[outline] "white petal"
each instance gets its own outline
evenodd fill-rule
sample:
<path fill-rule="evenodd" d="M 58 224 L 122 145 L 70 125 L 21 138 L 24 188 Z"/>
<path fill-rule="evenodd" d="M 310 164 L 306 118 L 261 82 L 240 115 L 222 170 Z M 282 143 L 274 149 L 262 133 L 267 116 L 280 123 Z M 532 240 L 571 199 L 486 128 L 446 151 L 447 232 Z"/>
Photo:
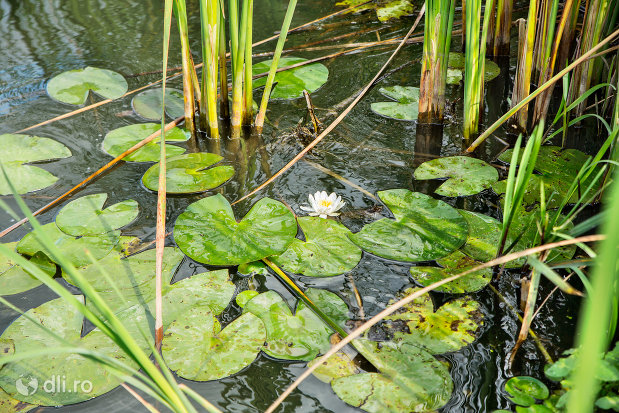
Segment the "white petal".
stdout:
<path fill-rule="evenodd" d="M 327 217 L 327 215 L 325 214 L 320 214 L 320 218 L 326 219 Z"/>
<path fill-rule="evenodd" d="M 308 214 L 311 216 L 316 216 L 320 215 L 320 214 L 316 212 L 312 212 Z"/>
<path fill-rule="evenodd" d="M 310 207 L 304 206 L 299 206 L 300 209 L 307 212 L 312 211 L 314 211 L 314 209 Z"/>

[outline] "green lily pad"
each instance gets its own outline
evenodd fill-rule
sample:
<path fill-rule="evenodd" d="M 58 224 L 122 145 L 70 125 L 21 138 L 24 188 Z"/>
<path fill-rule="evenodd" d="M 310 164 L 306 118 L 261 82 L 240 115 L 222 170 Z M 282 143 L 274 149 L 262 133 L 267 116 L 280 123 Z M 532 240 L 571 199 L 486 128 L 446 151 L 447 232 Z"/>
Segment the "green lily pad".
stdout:
<path fill-rule="evenodd" d="M 209 168 L 222 160 L 221 156 L 210 153 L 190 153 L 169 158 L 166 163 L 166 193 L 178 194 L 202 192 L 218 187 L 230 179 L 234 174 L 234 169 L 232 166 L 222 165 Z M 157 191 L 159 187 L 159 162 L 149 168 L 143 176 L 142 181 L 145 186 L 150 190 Z"/>
<path fill-rule="evenodd" d="M 509 394 L 508 399 L 514 403 L 521 406 L 530 406 L 536 404 L 536 399 L 541 400 L 547 399 L 549 395 L 549 391 L 546 385 L 537 379 L 527 376 L 511 377 L 505 384 L 505 391 Z"/>
<path fill-rule="evenodd" d="M 64 233 L 74 236 L 82 236 L 100 234 L 121 228 L 127 225 L 136 219 L 139 213 L 138 202 L 132 199 L 120 202 L 103 209 L 103 207 L 108 196 L 106 193 L 99 193 L 85 196 L 70 202 L 61 209 L 56 218 L 56 224 Z"/>
<path fill-rule="evenodd" d="M 43 283 L 40 281 L 23 268 L 11 260 L 0 253 L 0 295 L 9 295 L 21 293 L 37 287 Z M 52 278 L 56 272 L 56 266 L 43 252 L 38 252 L 29 260 Z M 3 244 L 8 248 L 14 250 L 18 242 Z"/>
<path fill-rule="evenodd" d="M 448 68 L 447 72 L 447 76 L 446 83 L 452 85 L 458 85 L 463 79 L 463 71 L 460 69 L 456 69 Z"/>
<path fill-rule="evenodd" d="M 105 393 L 119 385 L 123 380 L 111 373 L 101 364 L 87 359 L 78 354 L 61 353 L 30 358 L 4 365 L 0 377 L 0 386 L 12 397 L 23 402 L 46 406 L 54 406 L 78 403 Z M 30 310 L 26 313 L 43 325 L 75 346 L 95 351 L 114 358 L 130 366 L 138 367 L 113 341 L 97 329 L 81 337 L 83 315 L 74 307 L 60 297 Z M 62 345 L 54 337 L 21 315 L 0 336 L 3 341 L 13 343 L 15 354 L 55 347 Z M 61 380 L 61 385 L 52 386 L 54 380 Z M 140 337 L 135 337 L 141 344 Z M 67 384 L 63 389 L 62 383 Z"/>
<path fill-rule="evenodd" d="M 72 156 L 71 151 L 61 143 L 48 138 L 16 134 L 1 134 L 0 139 L 0 146 L 2 150 L 0 161 L 8 178 L 15 188 L 17 193 L 21 194 L 42 189 L 54 184 L 59 179 L 48 171 L 33 165 L 25 165 L 29 163 L 55 160 Z M 0 173 L 0 195 L 8 195 L 12 193 L 3 173 Z"/>
<path fill-rule="evenodd" d="M 465 57 L 463 53 L 457 52 L 450 52 L 448 60 L 448 70 L 459 70 L 464 76 L 465 64 Z M 489 59 L 486 59 L 484 64 L 485 74 L 484 78 L 485 82 L 489 82 L 495 78 L 500 74 L 500 69 L 498 65 L 493 61 Z"/>
<path fill-rule="evenodd" d="M 47 93 L 54 99 L 60 102 L 76 105 L 80 105 L 85 103 L 90 91 L 102 97 L 109 99 L 116 99 L 122 96 L 127 92 L 128 86 L 126 81 L 123 76 L 116 72 L 106 69 L 102 69 L 89 66 L 85 68 L 67 71 L 53 77 L 47 84 Z"/>
<path fill-rule="evenodd" d="M 235 300 L 239 307 L 243 308 L 249 300 L 260 294 L 258 291 L 252 290 L 246 290 L 241 292 L 236 296 Z"/>
<path fill-rule="evenodd" d="M 385 317 L 385 321 L 392 321 L 386 324 L 389 329 L 393 331 L 393 340 L 397 343 L 407 343 L 424 348 L 432 354 L 439 354 L 456 351 L 473 342 L 480 332 L 484 317 L 480 309 L 480 304 L 468 297 L 461 297 L 453 300 L 443 305 L 434 312 L 432 300 L 428 294 L 424 294 L 404 307 L 399 312 Z M 398 299 L 415 292 L 418 288 L 409 288 L 397 296 Z"/>
<path fill-rule="evenodd" d="M 371 2 L 355 9 L 356 12 L 374 9 L 380 22 L 385 22 L 391 19 L 397 19 L 406 16 L 412 15 L 415 9 L 412 0 L 384 0 L 377 2 Z M 335 5 L 350 7 L 359 5 L 366 2 L 363 0 L 344 0 L 337 3 Z"/>
<path fill-rule="evenodd" d="M 160 87 L 156 89 L 149 89 L 136 95 L 131 102 L 134 112 L 143 118 L 149 120 L 160 120 L 162 113 L 162 91 Z M 166 115 L 174 119 L 184 115 L 184 97 L 182 91 L 174 89 L 166 88 L 166 95 L 165 99 L 166 107 Z"/>
<path fill-rule="evenodd" d="M 447 367 L 421 348 L 411 345 L 405 344 L 398 346 L 391 342 L 376 343 L 365 340 L 355 340 L 355 347 L 382 373 L 363 373 L 336 378 L 331 382 L 333 390 L 343 401 L 351 405 L 373 413 L 394 412 L 428 412 L 443 407 L 449 400 L 454 387 Z"/>
<path fill-rule="evenodd" d="M 291 272 L 308 276 L 320 277 L 333 276 L 350 271 L 357 265 L 361 258 L 362 252 L 348 237 L 351 233 L 346 227 L 336 221 L 306 216 L 308 217 L 298 217 L 297 220 L 306 238 L 305 242 L 295 238 L 283 254 L 271 258 L 276 264 Z"/>
<path fill-rule="evenodd" d="M 340 351 L 336 353 L 325 361 L 312 373 L 318 379 L 326 383 L 331 383 L 333 379 L 339 378 L 361 373 L 361 371 L 347 354 Z M 317 361 L 319 359 L 315 359 L 308 363 L 308 368 L 313 366 Z"/>
<path fill-rule="evenodd" d="M 87 254 L 88 251 L 97 261 L 102 258 L 112 251 L 119 241 L 120 231 L 111 231 L 104 234 L 100 234 L 76 238 L 68 235 L 61 231 L 54 222 L 42 226 L 42 229 L 49 239 L 51 239 L 66 259 L 76 266 L 83 266 L 92 263 L 91 259 Z M 51 258 L 51 255 L 45 246 L 40 244 L 33 231 L 25 235 L 17 246 L 17 252 L 23 254 L 32 256 L 41 251 Z"/>
<path fill-rule="evenodd" d="M 154 123 L 146 123 L 125 126 L 108 132 L 103 141 L 103 150 L 111 156 L 116 157 L 121 154 L 160 129 L 161 125 Z M 160 158 L 160 145 L 161 138 L 159 136 L 133 153 L 124 157 L 123 160 L 130 162 L 158 162 Z M 170 142 L 183 142 L 188 140 L 191 135 L 179 128 L 175 127 L 165 133 L 166 145 L 166 157 L 176 156 L 184 153 L 185 149 L 177 146 L 167 144 Z"/>
<path fill-rule="evenodd" d="M 243 312 L 253 314 L 260 318 L 266 327 L 267 335 L 266 343 L 263 349 L 265 353 L 275 358 L 290 360 L 312 360 L 320 353 L 326 352 L 330 347 L 329 337 L 334 333 L 308 308 L 301 301 L 297 307 L 296 315 L 293 315 L 287 304 L 276 291 L 268 291 L 252 298 L 245 303 Z M 344 302 L 334 294 L 323 290 L 318 294 L 312 292 L 311 288 L 305 292 L 320 309 L 337 322 L 341 323 L 347 318 L 348 308 Z"/>
<path fill-rule="evenodd" d="M 220 194 L 200 200 L 189 205 L 176 221 L 174 228 L 174 237 L 177 244 L 186 255 L 199 262 L 211 265 L 231 266 L 258 260 L 273 255 L 282 253 L 292 241 L 297 231 L 296 221 L 293 214 L 280 202 L 264 197 L 252 207 L 241 222 L 237 222 L 229 202 Z"/>
<path fill-rule="evenodd" d="M 385 88 L 380 88 L 379 92 L 385 96 L 396 100 L 396 102 L 376 102 L 371 104 L 371 110 L 380 115 L 395 119 L 401 120 L 412 121 L 417 119 L 419 108 L 419 88 L 416 87 L 392 86 Z"/>
<path fill-rule="evenodd" d="M 423 163 L 414 171 L 414 178 L 420 180 L 444 178 L 449 178 L 435 192 L 440 195 L 452 197 L 474 195 L 490 187 L 490 185 L 498 180 L 498 173 L 495 168 L 483 161 L 475 158 L 462 156 L 452 156 L 434 159 Z"/>
<path fill-rule="evenodd" d="M 255 261 L 253 262 L 246 263 L 239 265 L 237 270 L 237 274 L 244 276 L 253 276 L 258 274 L 265 275 L 265 276 L 269 274 L 267 266 L 261 261 Z"/>
<path fill-rule="evenodd" d="M 464 244 L 468 233 L 468 228 L 465 219 L 453 208 L 444 202 L 432 198 L 427 195 L 403 189 L 395 189 L 378 192 L 378 196 L 393 213 L 395 220 L 384 218 L 364 226 L 361 231 L 351 236 L 352 241 L 366 251 L 381 257 L 400 261 L 413 262 L 432 260 L 446 256 Z"/>
<path fill-rule="evenodd" d="M 438 264 L 443 268 L 425 266 L 409 268 L 412 277 L 415 281 L 423 286 L 427 286 L 444 279 L 463 272 L 481 264 L 458 250 L 445 257 L 437 260 Z M 455 294 L 459 294 L 478 291 L 488 285 L 492 279 L 492 268 L 487 268 L 472 273 L 434 289 L 436 291 Z"/>
<path fill-rule="evenodd" d="M 222 330 L 219 323 L 212 314 L 208 307 L 194 307 L 184 313 L 165 330 L 162 346 L 162 354 L 169 368 L 182 377 L 190 380 L 203 381 L 222 379 L 238 372 L 252 363 L 260 351 L 266 339 L 266 331 L 264 325 L 260 319 L 251 313 L 244 314 L 233 321 Z"/>
<path fill-rule="evenodd" d="M 274 80 L 275 84 L 270 95 L 270 99 L 293 99 L 303 97 L 303 90 L 307 90 L 310 94 L 326 83 L 329 73 L 327 67 L 319 63 L 314 63 L 307 65 L 277 73 Z M 279 60 L 278 69 L 307 61 L 307 59 L 289 56 L 283 57 Z M 272 60 L 266 60 L 253 65 L 253 74 L 256 75 L 269 72 Z M 253 87 L 257 88 L 266 84 L 267 76 L 253 80 Z"/>

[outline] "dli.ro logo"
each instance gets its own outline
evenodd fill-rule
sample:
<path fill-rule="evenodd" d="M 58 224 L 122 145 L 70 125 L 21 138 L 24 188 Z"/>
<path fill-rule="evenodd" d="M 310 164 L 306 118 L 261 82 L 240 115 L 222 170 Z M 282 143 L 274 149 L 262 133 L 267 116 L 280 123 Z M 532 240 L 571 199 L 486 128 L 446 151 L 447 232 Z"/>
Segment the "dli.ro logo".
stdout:
<path fill-rule="evenodd" d="M 86 393 L 91 393 L 93 386 L 90 380 L 73 380 L 73 386 L 67 386 L 65 375 L 52 375 L 51 378 L 43 382 L 42 390 L 47 393 L 75 393 L 79 392 Z M 25 396 L 33 395 L 39 388 L 39 383 L 36 377 L 29 376 L 17 379 L 15 384 L 18 392 Z"/>

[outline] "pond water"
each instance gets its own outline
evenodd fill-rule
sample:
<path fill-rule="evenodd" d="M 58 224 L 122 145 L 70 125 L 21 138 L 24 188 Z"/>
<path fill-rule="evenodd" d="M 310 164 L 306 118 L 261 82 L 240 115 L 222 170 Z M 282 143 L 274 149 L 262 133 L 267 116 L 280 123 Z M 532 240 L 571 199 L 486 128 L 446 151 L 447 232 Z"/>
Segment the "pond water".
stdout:
<path fill-rule="evenodd" d="M 159 74 L 135 75 L 161 69 L 161 56 L 163 0 L 0 0 L 0 133 L 10 133 L 74 109 L 52 100 L 46 95 L 45 86 L 50 77 L 67 70 L 90 66 L 113 69 L 126 76 L 131 90 L 158 79 Z M 304 159 L 263 192 L 235 206 L 236 217 L 242 216 L 259 197 L 267 196 L 284 202 L 297 212 L 309 194 L 319 190 L 336 191 L 347 202 L 341 221 L 354 232 L 388 210 L 373 208 L 380 203 L 363 192 L 333 176 L 335 174 L 373 194 L 383 189 L 402 188 L 433 194 L 437 181 L 413 181 L 412 173 L 415 167 L 428 158 L 458 154 L 463 146 L 459 123 L 462 88 L 450 86 L 447 91 L 451 109 L 443 133 L 417 139 L 415 123 L 389 120 L 371 112 L 370 103 L 384 100 L 375 87 L 334 132 Z M 487 319 L 482 336 L 463 350 L 443 356 L 452 364 L 451 373 L 455 386 L 452 398 L 442 412 L 481 412 L 509 406 L 500 389 L 507 378 L 519 374 L 541 376 L 544 360 L 532 341 L 526 341 L 510 371 L 507 360 L 519 328 L 518 319 L 489 288 L 472 295 L 482 303 Z M 23 197 L 33 211 L 79 182 L 111 159 L 100 147 L 108 130 L 144 121 L 131 111 L 130 96 L 82 114 L 32 130 L 30 134 L 53 138 L 70 148 L 74 156 L 42 166 L 60 178 L 54 186 Z M 234 179 L 217 190 L 231 202 L 243 196 L 280 168 L 304 146 L 292 131 L 306 113 L 304 99 L 271 102 L 268 114 L 270 122 L 263 137 L 251 136 L 241 141 L 211 141 L 205 138 L 196 144 L 204 150 L 220 151 L 237 172 Z M 304 363 L 283 363 L 262 355 L 249 368 L 232 377 L 214 382 L 199 383 L 183 381 L 226 412 L 263 411 L 304 370 Z M 407 265 L 364 254 L 361 262 L 350 274 L 327 278 L 295 277 L 300 285 L 324 288 L 339 294 L 359 318 L 351 278 L 362 296 L 365 314 L 372 315 L 384 308 L 402 288 L 411 284 Z M 375 74 L 393 50 L 391 46 L 324 61 L 330 72 L 328 83 L 312 95 L 318 118 L 328 123 Z M 109 204 L 132 197 L 140 203 L 140 217 L 122 232 L 149 241 L 154 239 L 156 194 L 143 187 L 140 179 L 150 164 L 129 163 L 118 166 L 80 192 L 80 196 L 107 191 Z M 333 45 L 328 39 L 344 34 L 358 32 L 339 43 L 371 41 L 404 35 L 414 20 L 409 18 L 386 24 L 377 22 L 373 12 L 335 17 L 289 37 L 287 48 L 324 40 L 319 46 Z M 553 357 L 572 345 L 577 301 L 558 293 L 553 295 L 532 325 Z M 340 400 L 327 385 L 312 377 L 287 399 L 280 412 L 344 412 L 357 411 Z M 147 411 L 121 387 L 95 400 L 58 409 L 44 408 L 36 411 L 79 412 Z M 379 86 L 419 84 L 421 43 L 407 46 L 389 68 L 401 68 L 380 81 Z M 264 39 L 279 30 L 288 2 L 281 0 L 255 0 L 254 40 Z M 498 198 L 489 191 L 467 198 L 444 198 L 450 205 L 499 217 Z M 487 120 L 495 120 L 506 109 L 505 84 L 510 82 L 506 65 L 500 76 L 488 85 Z M 336 11 L 333 0 L 299 2 L 292 27 Z M 8 299 L 25 311 L 51 299 L 54 295 L 44 286 Z M 185 207 L 205 195 L 168 196 L 168 230 Z M 518 287 L 510 273 L 501 279 L 500 289 L 512 306 L 517 306 Z M 194 54 L 199 51 L 199 15 L 195 2 L 190 2 L 190 23 Z M 275 289 L 293 303 L 293 296 L 273 278 L 256 277 L 259 290 Z M 506 146 L 497 139 L 490 139 L 480 152 L 482 158 L 490 162 Z M 186 258 L 175 280 L 203 271 L 205 267 Z M 0 306 L 0 332 L 16 318 L 15 312 Z M 173 26 L 170 65 L 179 66 L 179 43 Z M 311 58 L 329 54 L 339 49 L 294 52 L 295 56 Z M 1 241 L 17 241 L 31 229 L 26 224 Z M 39 217 L 43 223 L 51 222 L 59 211 L 57 206 Z M 0 210 L 0 228 L 8 227 L 14 219 Z M 231 319 L 240 312 L 232 303 L 222 319 Z M 256 52 L 272 51 L 274 42 L 258 47 Z M 242 289 L 247 281 L 231 272 L 234 280 Z M 552 287 L 543 284 L 539 295 L 544 298 Z M 435 293 L 436 305 L 451 297 Z M 14 207 L 11 196 L 1 198 Z M 178 78 L 170 85 L 180 87 Z"/>

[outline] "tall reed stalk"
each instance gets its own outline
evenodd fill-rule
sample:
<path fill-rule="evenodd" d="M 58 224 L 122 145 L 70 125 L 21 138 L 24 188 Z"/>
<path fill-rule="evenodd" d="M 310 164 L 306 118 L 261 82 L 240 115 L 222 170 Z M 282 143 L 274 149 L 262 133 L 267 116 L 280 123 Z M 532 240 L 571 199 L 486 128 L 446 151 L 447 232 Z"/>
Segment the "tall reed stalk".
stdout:
<path fill-rule="evenodd" d="M 495 18 L 493 27 L 491 26 L 491 30 L 493 29 L 493 33 L 492 37 L 493 41 L 490 53 L 493 56 L 509 56 L 510 52 L 511 31 L 513 6 L 513 0 L 497 0 L 497 4 Z"/>
<path fill-rule="evenodd" d="M 219 8 L 219 60 L 220 82 L 220 115 L 224 118 L 229 118 L 230 114 L 229 102 L 228 79 L 227 73 L 226 42 L 225 28 L 224 19 L 223 8 L 221 5 Z"/>
<path fill-rule="evenodd" d="M 192 80 L 192 71 L 196 71 L 193 67 L 193 62 L 189 45 L 189 33 L 187 19 L 186 4 L 185 0 L 174 0 L 174 14 L 176 15 L 181 43 L 181 49 L 183 80 L 184 103 L 185 123 L 185 127 L 190 131 L 192 135 L 195 135 L 195 105 L 194 90 Z"/>
<path fill-rule="evenodd" d="M 243 84 L 245 72 L 244 66 L 246 42 L 252 35 L 248 36 L 248 28 L 251 28 L 251 21 L 253 18 L 250 14 L 252 0 L 243 0 L 239 22 L 239 5 L 237 0 L 230 0 L 229 4 L 231 47 L 232 69 L 232 95 L 231 126 L 231 133 L 232 137 L 238 137 L 240 136 L 244 105 L 243 104 Z M 251 83 L 251 66 L 249 66 L 250 76 L 245 81 Z"/>
<path fill-rule="evenodd" d="M 252 51 L 253 9 L 253 0 L 247 0 L 247 24 L 245 30 L 246 34 L 244 55 L 244 81 L 242 119 L 242 124 L 245 126 L 251 126 L 253 117 L 253 90 L 252 67 Z"/>
<path fill-rule="evenodd" d="M 445 99 L 445 91 L 449 52 L 455 7 L 455 0 L 426 0 L 423 54 L 421 74 L 418 123 L 442 123 L 444 115 Z M 470 0 L 467 0 L 466 10 L 468 10 Z"/>
<path fill-rule="evenodd" d="M 211 138 L 218 138 L 219 134 L 217 106 L 218 55 L 220 52 L 220 35 L 222 31 L 219 27 L 223 24 L 220 20 L 222 13 L 220 10 L 219 1 L 215 0 L 200 0 L 201 31 L 202 37 L 202 53 L 204 65 L 202 71 L 202 93 L 201 106 L 200 110 L 202 127 L 209 129 Z"/>

